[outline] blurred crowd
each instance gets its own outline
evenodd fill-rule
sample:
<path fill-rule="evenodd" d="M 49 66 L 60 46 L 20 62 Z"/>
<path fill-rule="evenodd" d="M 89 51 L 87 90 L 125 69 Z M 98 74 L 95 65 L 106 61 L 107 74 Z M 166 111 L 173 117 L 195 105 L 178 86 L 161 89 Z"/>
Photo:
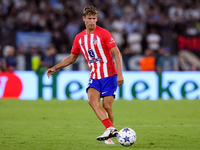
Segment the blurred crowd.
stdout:
<path fill-rule="evenodd" d="M 200 37 L 200 1 L 198 0 L 137 0 L 50 0 L 0 0 L 0 43 L 1 47 L 0 58 L 0 71 L 31 70 L 42 72 L 54 65 L 68 55 L 69 55 L 75 35 L 86 28 L 82 19 L 82 11 L 85 6 L 94 5 L 98 10 L 98 25 L 105 28 L 111 32 L 122 54 L 123 58 L 124 70 L 149 71 L 156 71 L 160 73 L 163 71 L 175 71 L 200 70 L 200 49 L 180 49 L 177 43 L 177 36 Z M 16 32 L 38 32 L 51 33 L 51 40 L 48 47 L 44 49 L 41 47 L 35 47 L 30 45 L 27 50 L 23 44 L 17 46 L 16 41 Z M 82 64 L 82 55 L 80 59 L 69 69 L 73 70 L 88 69 L 87 67 L 80 67 Z"/>

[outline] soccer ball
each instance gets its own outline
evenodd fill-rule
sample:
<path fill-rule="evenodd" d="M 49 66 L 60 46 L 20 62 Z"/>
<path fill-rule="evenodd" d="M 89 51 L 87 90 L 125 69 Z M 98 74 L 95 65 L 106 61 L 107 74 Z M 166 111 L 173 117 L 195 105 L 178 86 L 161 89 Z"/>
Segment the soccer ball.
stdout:
<path fill-rule="evenodd" d="M 124 146 L 129 146 L 135 143 L 136 139 L 136 134 L 134 130 L 130 128 L 125 128 L 121 129 L 118 133 L 118 136 L 117 137 L 120 144 Z"/>

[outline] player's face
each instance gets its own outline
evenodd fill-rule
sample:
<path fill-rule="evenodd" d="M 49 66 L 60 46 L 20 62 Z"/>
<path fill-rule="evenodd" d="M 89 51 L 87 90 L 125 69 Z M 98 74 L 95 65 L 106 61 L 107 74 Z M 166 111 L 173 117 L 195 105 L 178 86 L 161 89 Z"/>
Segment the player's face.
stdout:
<path fill-rule="evenodd" d="M 85 23 L 86 29 L 93 30 L 96 28 L 97 16 L 98 15 L 86 15 L 86 17 L 83 16 L 83 20 Z"/>

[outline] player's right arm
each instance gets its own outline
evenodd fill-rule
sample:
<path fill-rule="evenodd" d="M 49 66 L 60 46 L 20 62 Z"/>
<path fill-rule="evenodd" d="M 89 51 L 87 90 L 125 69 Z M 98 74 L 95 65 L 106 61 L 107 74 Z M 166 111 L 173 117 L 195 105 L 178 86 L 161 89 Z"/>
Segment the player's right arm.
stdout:
<path fill-rule="evenodd" d="M 51 68 L 50 67 L 47 71 L 47 73 L 48 79 L 50 76 L 51 75 L 56 72 L 56 71 L 69 65 L 73 63 L 77 60 L 78 56 L 78 55 L 71 53 L 71 55 L 67 57 L 61 62 Z"/>

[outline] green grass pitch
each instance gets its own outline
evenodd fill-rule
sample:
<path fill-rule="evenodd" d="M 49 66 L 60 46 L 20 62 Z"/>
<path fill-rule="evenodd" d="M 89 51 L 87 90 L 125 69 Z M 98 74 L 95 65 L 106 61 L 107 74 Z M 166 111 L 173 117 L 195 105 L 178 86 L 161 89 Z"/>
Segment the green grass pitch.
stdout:
<path fill-rule="evenodd" d="M 104 132 L 104 127 L 94 114 L 87 101 L 81 100 L 72 100 L 60 101 L 56 100 L 46 101 L 40 99 L 36 101 L 0 100 L 0 150 L 118 150 L 129 149 L 146 150 L 150 149 L 155 150 L 196 150 L 200 149 L 200 100 L 186 100 L 186 99 L 178 101 L 172 99 L 167 101 L 163 100 L 152 101 L 146 100 L 136 100 L 130 101 L 120 100 L 116 100 L 113 105 L 113 110 L 115 118 L 114 124 L 116 128 L 120 129 L 124 127 L 129 127 L 135 130 L 137 137 L 136 143 L 129 147 L 124 147 L 119 144 L 116 138 L 112 140 L 117 144 L 113 145 L 105 145 L 104 142 L 97 141 L 96 137 L 100 135 Z"/>

